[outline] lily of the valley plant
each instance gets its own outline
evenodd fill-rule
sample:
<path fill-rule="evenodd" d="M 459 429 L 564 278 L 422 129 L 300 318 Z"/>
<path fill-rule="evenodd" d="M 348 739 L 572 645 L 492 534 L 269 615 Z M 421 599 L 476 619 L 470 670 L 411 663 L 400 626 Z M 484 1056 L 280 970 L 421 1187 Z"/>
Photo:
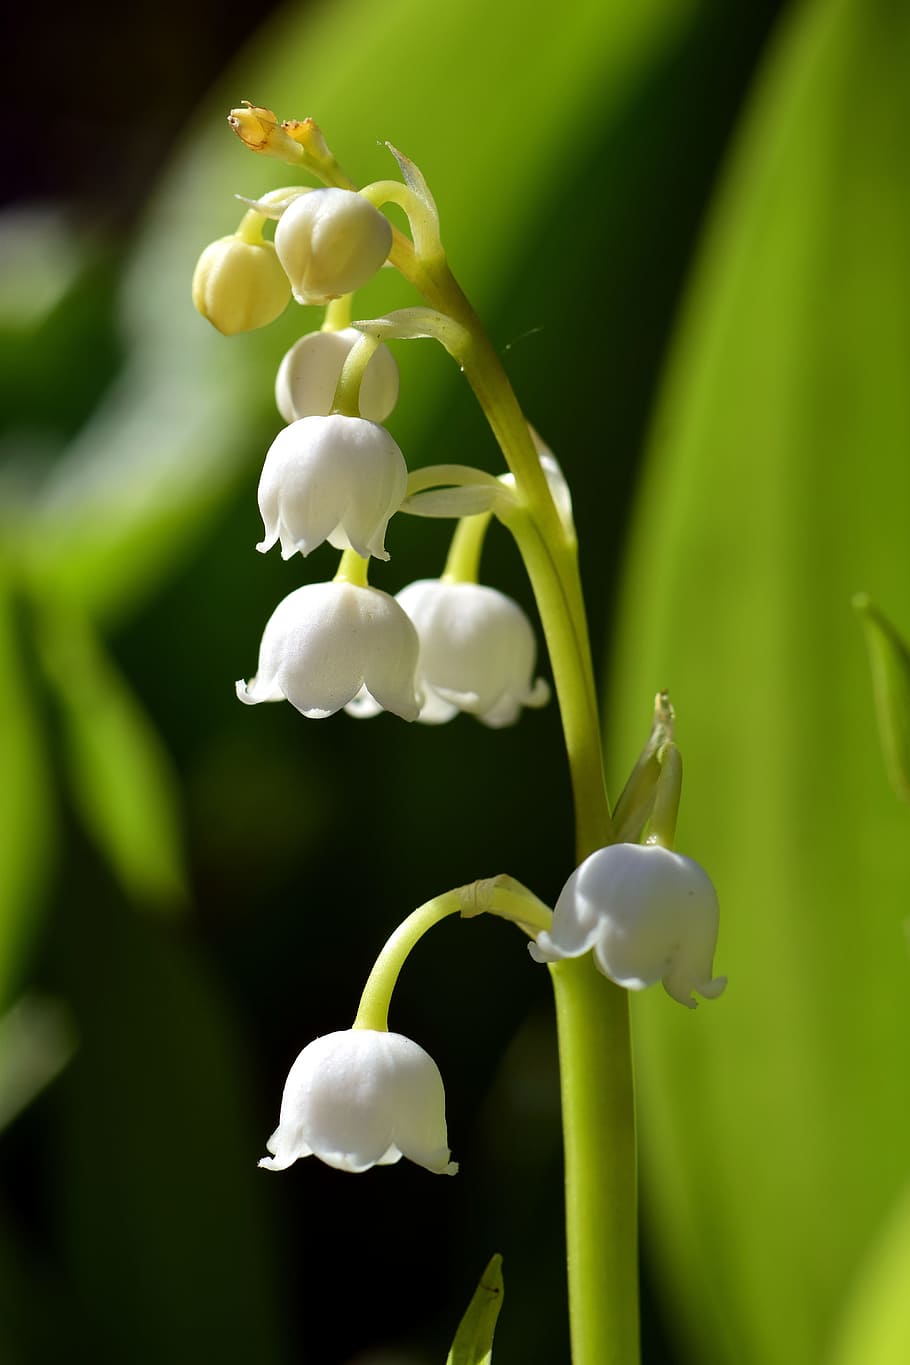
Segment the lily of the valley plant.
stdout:
<path fill-rule="evenodd" d="M 435 203 L 421 172 L 391 146 L 402 177 L 357 188 L 342 170 L 312 119 L 279 123 L 270 110 L 248 106 L 232 111 L 229 121 L 247 147 L 291 165 L 317 184 L 281 186 L 249 205 L 235 233 L 206 247 L 197 267 L 192 293 L 198 310 L 226 335 L 268 325 L 294 299 L 301 307 L 301 336 L 278 368 L 275 399 L 284 425 L 265 457 L 259 488 L 264 553 L 276 546 L 295 565 L 325 541 L 342 553 L 332 582 L 293 584 L 264 627 L 255 674 L 236 688 L 246 704 L 287 700 L 305 717 L 319 719 L 343 710 L 362 721 L 387 710 L 406 722 L 442 724 L 465 712 L 492 730 L 518 722 L 523 708 L 546 704 L 551 687 L 537 672 L 535 629 L 518 603 L 478 579 L 484 535 L 494 518 L 509 530 L 524 561 L 539 613 L 566 741 L 575 807 L 577 860 L 552 911 L 528 889 L 507 875 L 444 892 L 403 919 L 377 958 L 352 1025 L 307 1043 L 290 1070 L 264 1167 L 278 1171 L 311 1154 L 346 1172 L 409 1159 L 433 1173 L 456 1175 L 448 1146 L 442 1076 L 419 1044 L 388 1029 L 388 1007 L 400 969 L 419 937 L 447 915 L 491 913 L 514 922 L 536 961 L 548 964 L 555 993 L 563 1109 L 571 1343 L 573 1365 L 629 1365 L 639 1357 L 634 1115 L 628 993 L 662 982 L 669 996 L 686 1006 L 721 995 L 726 980 L 712 975 L 719 906 L 709 875 L 691 858 L 672 851 L 682 772 L 668 699 L 658 694 L 650 736 L 614 809 L 607 798 L 602 765 L 602 743 L 569 491 L 555 458 L 529 424 L 482 326 L 447 266 Z M 443 345 L 466 376 L 493 430 L 506 467 L 499 473 L 458 465 L 420 467 L 418 452 L 402 451 L 382 425 L 398 399 L 398 373 L 387 342 L 427 337 Z M 373 560 L 387 561 L 387 524 L 398 513 L 454 519 L 448 556 L 393 594 L 368 582 Z M 388 262 L 419 290 L 427 305 L 353 323 L 352 294 Z M 396 230 L 383 210 L 390 203 L 405 211 L 410 233 Z"/>

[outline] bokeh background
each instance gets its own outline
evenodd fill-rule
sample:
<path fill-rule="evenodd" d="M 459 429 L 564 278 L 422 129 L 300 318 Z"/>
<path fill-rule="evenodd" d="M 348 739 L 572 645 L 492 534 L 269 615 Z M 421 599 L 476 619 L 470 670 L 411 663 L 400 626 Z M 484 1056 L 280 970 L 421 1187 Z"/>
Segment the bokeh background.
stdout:
<path fill-rule="evenodd" d="M 571 868 L 571 805 L 554 707 L 495 734 L 465 718 L 438 730 L 379 720 L 306 723 L 288 706 L 240 708 L 231 683 L 253 672 L 262 623 L 285 592 L 333 571 L 330 551 L 297 565 L 255 555 L 257 470 L 279 423 L 271 393 L 279 356 L 317 317 L 296 307 L 265 333 L 222 339 L 192 311 L 188 286 L 198 251 L 237 223 L 236 192 L 256 196 L 288 173 L 245 152 L 223 121 L 242 97 L 319 121 L 351 175 L 363 182 L 391 174 L 387 138 L 421 165 L 438 199 L 452 266 L 487 323 L 531 419 L 555 450 L 573 487 L 596 657 L 601 662 L 614 790 L 646 737 L 653 692 L 670 687 L 688 774 L 679 845 L 712 870 L 725 912 L 717 967 L 731 978 L 727 996 L 689 1017 L 656 991 L 634 1002 L 641 1112 L 645 1350 L 650 1365 L 899 1365 L 910 1353 L 905 1287 L 910 1271 L 907 903 L 909 818 L 885 779 L 854 592 L 867 590 L 906 634 L 910 628 L 910 195 L 910 13 L 899 0 L 579 2 L 561 9 L 517 0 L 324 0 L 281 7 L 202 4 L 16 11 L 4 151 L 0 613 L 0 1361 L 415 1365 L 441 1360 L 485 1262 L 502 1251 L 507 1287 L 495 1358 L 530 1365 L 567 1361 L 557 1088 L 548 980 L 505 924 L 446 923 L 415 952 L 396 994 L 392 1024 L 428 1047 L 445 1076 L 457 1180 L 435 1180 L 405 1164 L 352 1179 L 308 1161 L 279 1177 L 257 1171 L 289 1064 L 310 1037 L 348 1024 L 375 951 L 405 912 L 445 888 L 505 869 L 552 899 Z M 414 466 L 452 460 L 499 468 L 493 442 L 450 361 L 429 344 L 401 343 L 402 399 L 389 425 Z M 399 517 L 374 583 L 391 591 L 442 566 L 446 527 Z M 492 533 L 484 577 L 532 607 L 512 546 Z M 412 300 L 387 271 L 357 301 L 363 317 Z"/>

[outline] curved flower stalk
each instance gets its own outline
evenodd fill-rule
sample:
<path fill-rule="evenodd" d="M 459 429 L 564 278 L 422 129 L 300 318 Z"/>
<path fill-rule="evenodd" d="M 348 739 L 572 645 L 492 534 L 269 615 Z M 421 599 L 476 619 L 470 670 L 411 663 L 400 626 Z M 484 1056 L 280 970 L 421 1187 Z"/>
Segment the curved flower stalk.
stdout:
<path fill-rule="evenodd" d="M 459 1167 L 451 1162 L 447 1136 L 443 1080 L 433 1059 L 417 1044 L 401 1034 L 356 1027 L 320 1037 L 303 1049 L 290 1070 L 282 1097 L 279 1126 L 266 1144 L 271 1155 L 258 1163 L 270 1170 L 284 1170 L 300 1158 L 314 1155 L 332 1167 L 359 1174 L 373 1166 L 396 1163 L 403 1156 L 434 1173 L 454 1175 Z"/>
<path fill-rule="evenodd" d="M 384 428 L 366 419 L 338 414 L 303 417 L 281 431 L 268 451 L 259 484 L 258 497 L 266 535 L 256 548 L 264 553 L 280 540 L 282 558 L 289 559 L 298 551 L 305 556 L 326 540 L 337 549 L 353 549 L 362 557 L 390 558 L 383 543 L 388 522 L 403 500 L 407 490 L 407 466 L 398 445 Z"/>
<path fill-rule="evenodd" d="M 536 657 L 536 642 L 529 620 L 518 604 L 498 590 L 474 583 L 419 579 L 399 592 L 395 599 L 414 623 L 421 643 L 416 682 L 423 701 L 418 719 L 425 724 L 443 724 L 461 711 L 471 714 L 493 729 L 515 723 L 523 707 L 541 707 L 549 699 L 549 686 L 542 678 L 532 681 Z M 361 696 L 346 709 L 360 718 L 375 714 L 377 708 Z"/>
<path fill-rule="evenodd" d="M 719 913 L 716 892 L 706 872 L 694 860 L 656 845 L 614 844 L 594 852 L 572 873 L 556 903 L 551 931 L 542 931 L 528 950 L 538 963 L 579 957 L 593 949 L 596 967 L 615 984 L 639 991 L 661 980 L 667 993 L 682 1004 L 694 1009 L 693 991 L 706 998 L 717 998 L 726 987 L 726 978 L 711 976 Z"/>
<path fill-rule="evenodd" d="M 283 418 L 289 423 L 307 416 L 325 416 L 332 412 L 335 394 L 344 364 L 352 348 L 363 334 L 355 328 L 349 327 L 334 331 L 316 331 L 301 337 L 284 356 L 277 374 L 275 390 L 276 404 Z M 388 347 L 379 346 L 366 365 L 359 391 L 359 415 L 375 423 L 383 423 L 393 410 L 398 397 L 399 383 L 398 367 Z"/>
<path fill-rule="evenodd" d="M 293 200 L 281 216 L 275 231 L 275 248 L 290 282 L 295 299 L 302 304 L 325 304 L 364 285 L 383 265 L 392 247 L 393 236 L 390 221 L 362 196 L 351 190 L 330 187 L 308 191 Z"/>
<path fill-rule="evenodd" d="M 260 648 L 257 675 L 249 682 L 236 682 L 238 699 L 248 704 L 287 699 L 307 718 L 324 718 L 340 710 L 362 690 L 381 708 L 410 721 L 417 717 L 421 705 L 414 689 L 419 644 L 416 632 L 405 612 L 389 595 L 370 587 L 339 580 L 303 586 L 288 595 L 277 607 L 265 627 Z"/>

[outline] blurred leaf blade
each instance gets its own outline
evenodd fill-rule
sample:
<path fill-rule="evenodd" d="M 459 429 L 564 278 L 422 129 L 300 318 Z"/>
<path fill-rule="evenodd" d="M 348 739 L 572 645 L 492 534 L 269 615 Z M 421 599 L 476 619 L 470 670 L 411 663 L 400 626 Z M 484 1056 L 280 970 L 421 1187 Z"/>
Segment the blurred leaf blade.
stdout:
<path fill-rule="evenodd" d="M 718 970 L 729 974 L 728 996 L 688 1021 L 651 994 L 635 1003 L 646 1204 L 654 1256 L 671 1290 L 676 1321 L 698 1359 L 759 1365 L 797 1365 L 823 1357 L 837 1306 L 906 1176 L 910 1129 L 905 1050 L 910 1020 L 907 957 L 903 933 L 908 865 L 905 821 L 876 773 L 877 744 L 860 699 L 867 690 L 849 604 L 858 581 L 880 600 L 910 601 L 905 508 L 910 507 L 908 357 L 910 203 L 904 174 L 910 14 L 899 6 L 842 0 L 801 5 L 780 32 L 734 154 L 683 320 L 657 421 L 628 564 L 609 717 L 618 766 L 625 734 L 643 726 L 654 689 L 669 687 L 687 772 L 678 846 L 709 867 L 723 905 Z"/>
<path fill-rule="evenodd" d="M 177 800 L 177 781 L 169 758 L 151 722 L 102 645 L 92 625 L 71 611 L 45 607 L 40 621 L 39 640 L 45 671 L 60 703 L 63 720 L 65 754 L 74 798 L 87 830 L 101 850 L 127 893 L 141 905 L 172 910 L 186 903 L 187 887 Z"/>
<path fill-rule="evenodd" d="M 910 1278 L 910 1185 L 907 1186 L 861 1266 L 844 1307 L 842 1322 L 835 1334 L 830 1365 L 902 1365 L 910 1356 L 910 1300 L 906 1291 Z"/>
<path fill-rule="evenodd" d="M 77 1045 L 67 1009 L 57 1000 L 28 994 L 22 997 L 0 1018 L 0 1132 L 66 1067 Z"/>
<path fill-rule="evenodd" d="M 280 1271 L 268 1236 L 267 1193 L 256 1160 L 262 1140 L 255 1129 L 247 1052 L 228 1003 L 203 962 L 180 937 L 179 926 L 124 913 L 109 885 L 100 880 L 81 920 L 58 925 L 61 969 L 79 1033 L 80 1049 L 55 1089 L 54 1159 L 50 1168 L 68 1273 L 85 1316 L 92 1358 L 137 1362 L 208 1359 L 243 1365 L 252 1359 L 270 1365 L 290 1359 L 275 1289 Z"/>
<path fill-rule="evenodd" d="M 39 914 L 53 858 L 56 828 L 39 715 L 34 705 L 28 667 L 20 639 L 17 598 L 0 561 L 0 750 L 3 766 L 3 780 L 0 784 L 0 1002 L 10 999 Z"/>
<path fill-rule="evenodd" d="M 864 628 L 883 755 L 891 786 L 900 799 L 910 802 L 910 652 L 906 643 L 886 616 L 863 593 L 854 598 L 854 607 L 860 616 Z"/>

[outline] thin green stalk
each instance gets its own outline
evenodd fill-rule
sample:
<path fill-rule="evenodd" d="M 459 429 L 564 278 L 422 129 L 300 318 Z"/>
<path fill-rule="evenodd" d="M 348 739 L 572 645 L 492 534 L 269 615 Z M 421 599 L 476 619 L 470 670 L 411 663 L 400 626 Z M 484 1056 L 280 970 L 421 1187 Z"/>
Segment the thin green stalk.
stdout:
<path fill-rule="evenodd" d="M 381 951 L 365 984 L 353 1027 L 385 1031 L 388 1027 L 388 1011 L 391 995 L 400 972 L 408 956 L 423 935 L 447 916 L 460 912 L 463 903 L 458 890 L 445 893 L 425 903 L 409 915 L 392 934 Z"/>
<path fill-rule="evenodd" d="M 446 582 L 477 583 L 479 575 L 479 568 L 485 535 L 491 519 L 492 513 L 482 513 L 460 519 L 453 536 L 441 580 Z"/>
<path fill-rule="evenodd" d="M 637 1211 L 634 1105 L 627 995 L 597 973 L 590 955 L 551 966 L 559 1040 L 565 1161 L 567 1252 L 573 1365 L 633 1365 L 638 1360 Z M 603 777 L 602 744 L 588 632 L 575 552 L 562 526 L 524 416 L 497 355 L 476 314 L 446 265 L 444 253 L 418 255 L 409 241 L 396 233 L 390 261 L 420 289 L 429 304 L 459 323 L 466 333 L 456 355 L 515 477 L 523 508 L 508 518 L 531 578 L 547 642 L 559 699 L 575 801 L 577 861 L 611 841 L 613 830 Z"/>
<path fill-rule="evenodd" d="M 628 995 L 597 972 L 591 954 L 550 965 L 556 1007 L 564 1142 L 569 1301 L 573 1365 L 633 1365 L 640 1359 L 637 1257 L 637 1185 L 633 1082 L 631 1069 Z"/>
<path fill-rule="evenodd" d="M 573 1365 L 633 1365 L 639 1358 L 635 1121 L 628 997 L 596 971 L 591 956 L 551 965 L 559 1045 L 565 1166 L 567 1263 Z M 470 338 L 458 357 L 512 470 L 523 506 L 507 517 L 529 574 L 545 633 L 560 706 L 575 802 L 578 862 L 614 837 L 605 787 L 597 697 L 576 554 L 560 522 L 525 419 L 498 358 L 468 302 L 442 260 L 415 273 L 429 303 L 457 319 Z"/>

